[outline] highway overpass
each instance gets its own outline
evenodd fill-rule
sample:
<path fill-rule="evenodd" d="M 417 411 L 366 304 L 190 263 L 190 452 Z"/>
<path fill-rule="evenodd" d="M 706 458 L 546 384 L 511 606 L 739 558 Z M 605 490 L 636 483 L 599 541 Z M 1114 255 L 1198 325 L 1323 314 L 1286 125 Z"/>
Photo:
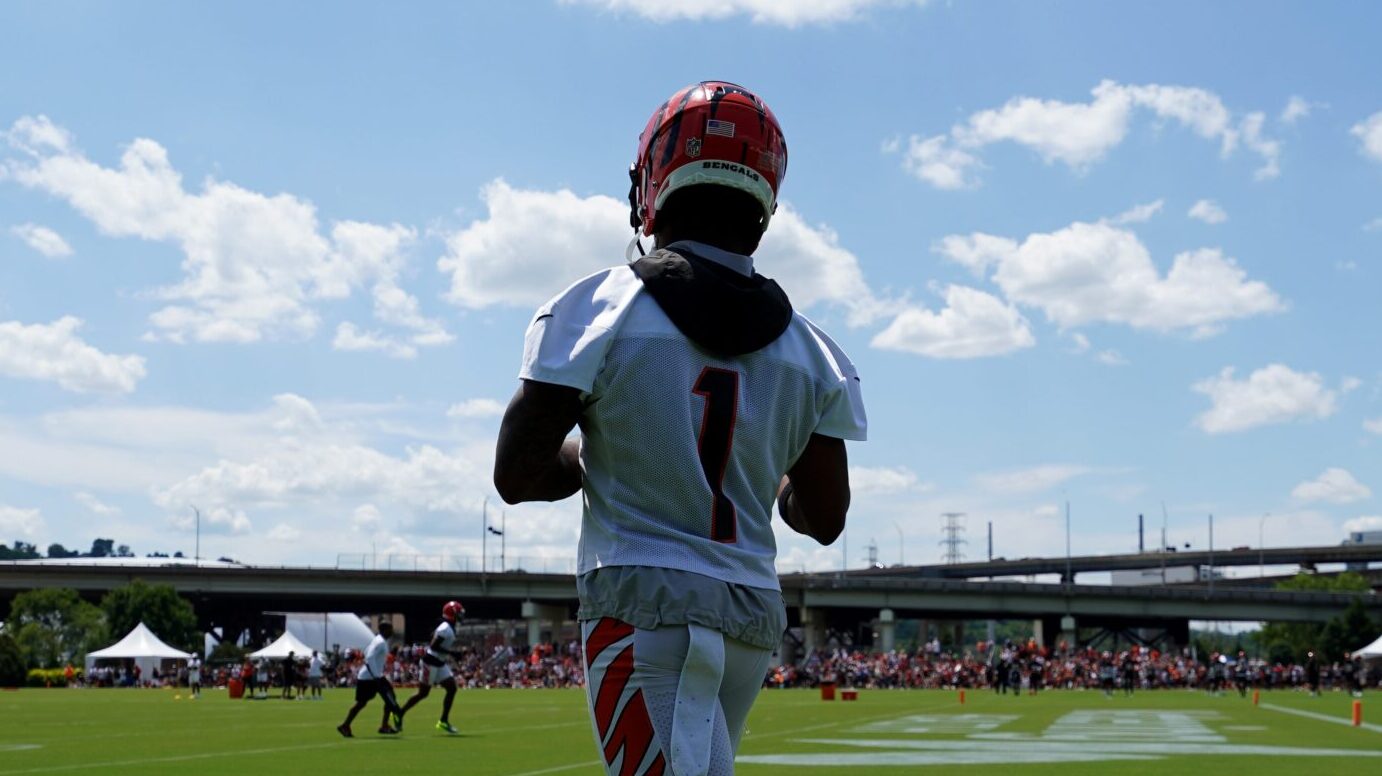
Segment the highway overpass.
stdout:
<path fill-rule="evenodd" d="M 6 612 L 14 594 L 39 587 L 72 587 L 91 600 L 134 579 L 169 584 L 194 604 L 203 628 L 219 626 L 231 632 L 262 629 L 264 611 L 344 611 L 404 614 L 410 640 L 422 640 L 435 620 L 439 603 L 455 597 L 464 601 L 471 620 L 529 620 L 530 629 L 572 618 L 576 607 L 574 576 L 562 574 L 354 570 L 301 567 L 258 567 L 174 565 L 129 567 L 118 565 L 28 562 L 0 562 L 0 612 Z M 1101 586 L 916 578 L 854 574 L 788 574 L 780 577 L 791 624 L 858 634 L 873 628 L 866 624 L 900 619 L 1030 619 L 1044 622 L 1049 635 L 1062 616 L 1072 615 L 1082 627 L 1128 628 L 1161 627 L 1185 635 L 1188 620 L 1325 622 L 1343 610 L 1353 595 L 1183 586 Z M 1365 598 L 1374 615 L 1382 615 L 1382 597 L 1370 595 Z"/>
<path fill-rule="evenodd" d="M 1068 573 L 1072 576 L 1082 573 L 1157 568 L 1163 566 L 1211 566 L 1216 568 L 1229 566 L 1294 565 L 1312 569 L 1326 563 L 1363 564 L 1382 561 L 1382 544 L 1311 547 L 1279 547 L 1275 548 L 1136 553 L 1131 554 L 1030 558 L 937 565 L 897 566 L 881 569 L 851 570 L 849 575 L 951 579 L 967 579 L 1055 574 L 1064 578 Z"/>

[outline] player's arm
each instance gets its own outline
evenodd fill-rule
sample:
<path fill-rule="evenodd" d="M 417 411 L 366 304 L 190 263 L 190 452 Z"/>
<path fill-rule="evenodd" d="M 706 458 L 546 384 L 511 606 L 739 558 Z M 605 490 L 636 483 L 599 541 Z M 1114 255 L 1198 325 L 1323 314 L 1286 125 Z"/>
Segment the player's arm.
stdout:
<path fill-rule="evenodd" d="M 566 439 L 580 418 L 582 410 L 580 391 L 571 387 L 524 379 L 508 405 L 498 435 L 494 474 L 494 482 L 499 495 L 509 504 L 531 501 L 556 501 L 572 495 L 581 488 L 581 470 L 579 460 L 579 439 Z"/>
<path fill-rule="evenodd" d="M 830 545 L 842 533 L 851 497 L 849 483 L 847 456 L 844 440 L 813 433 L 801 455 L 788 471 L 780 486 L 778 502 L 779 513 L 793 530 L 811 537 L 823 545 Z"/>

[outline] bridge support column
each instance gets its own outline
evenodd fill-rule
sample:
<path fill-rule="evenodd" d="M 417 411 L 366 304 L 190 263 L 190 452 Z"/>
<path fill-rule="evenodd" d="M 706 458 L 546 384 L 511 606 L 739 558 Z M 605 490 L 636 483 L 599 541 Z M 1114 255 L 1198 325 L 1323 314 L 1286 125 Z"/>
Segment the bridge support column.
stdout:
<path fill-rule="evenodd" d="M 814 651 L 824 647 L 826 643 L 826 625 L 824 612 L 817 609 L 811 609 L 803 606 L 800 611 L 802 627 L 804 658 L 809 658 Z"/>
<path fill-rule="evenodd" d="M 1068 649 L 1072 650 L 1076 649 L 1080 646 L 1078 640 L 1078 632 L 1076 620 L 1073 616 L 1067 614 L 1061 617 L 1060 622 L 1060 639 L 1067 644 Z"/>
<path fill-rule="evenodd" d="M 558 636 L 561 624 L 567 617 L 567 607 L 524 601 L 521 607 L 521 616 L 526 620 L 527 628 L 527 641 L 530 648 L 542 641 L 542 633 L 543 625 L 547 624 L 553 635 L 554 641 Z"/>
<path fill-rule="evenodd" d="M 894 650 L 896 645 L 895 633 L 896 625 L 895 612 L 888 607 L 880 610 L 878 618 L 878 629 L 880 640 L 878 647 L 882 652 L 890 652 Z"/>

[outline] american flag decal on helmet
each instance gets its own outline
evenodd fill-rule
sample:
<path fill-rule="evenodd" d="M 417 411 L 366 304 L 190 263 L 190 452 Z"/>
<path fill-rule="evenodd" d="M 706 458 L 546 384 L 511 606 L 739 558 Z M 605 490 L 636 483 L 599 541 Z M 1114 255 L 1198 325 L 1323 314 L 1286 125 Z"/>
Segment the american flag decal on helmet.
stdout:
<path fill-rule="evenodd" d="M 733 122 L 708 118 L 705 130 L 706 134 L 715 135 L 731 138 L 735 137 L 735 125 Z"/>

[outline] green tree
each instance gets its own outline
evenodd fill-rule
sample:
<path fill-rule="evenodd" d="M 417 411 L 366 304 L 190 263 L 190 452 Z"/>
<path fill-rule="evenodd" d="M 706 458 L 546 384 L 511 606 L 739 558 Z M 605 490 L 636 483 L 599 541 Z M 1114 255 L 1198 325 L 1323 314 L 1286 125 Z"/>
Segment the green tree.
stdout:
<path fill-rule="evenodd" d="M 1351 604 L 1345 612 L 1327 623 L 1303 623 L 1269 622 L 1262 627 L 1259 643 L 1269 657 L 1278 659 L 1288 656 L 1290 660 L 1303 663 L 1311 650 L 1327 661 L 1341 659 L 1343 653 L 1367 644 L 1375 635 L 1360 594 Z M 1371 588 L 1366 578 L 1353 571 L 1333 576 L 1301 574 L 1277 584 L 1276 589 L 1298 591 L 1367 594 Z M 1372 632 L 1370 636 L 1355 637 L 1361 632 Z"/>
<path fill-rule="evenodd" d="M 190 603 L 178 595 L 172 586 L 164 584 L 148 584 L 139 578 L 126 585 L 112 590 L 102 599 L 101 606 L 105 613 L 113 633 L 124 635 L 141 621 L 165 642 L 179 649 L 194 651 L 200 647 L 195 613 Z"/>
<path fill-rule="evenodd" d="M 115 555 L 114 541 L 110 539 L 97 538 L 93 542 L 89 557 L 110 557 Z"/>
<path fill-rule="evenodd" d="M 48 588 L 19 593 L 12 602 L 7 628 L 13 628 L 14 637 L 28 666 L 39 668 L 57 668 L 68 662 L 82 662 L 87 652 L 103 646 L 108 637 L 105 618 L 100 609 L 81 599 L 75 590 L 64 588 Z"/>
<path fill-rule="evenodd" d="M 67 550 L 62 544 L 54 543 L 47 548 L 47 557 L 51 559 L 62 558 L 78 557 L 81 552 L 74 550 Z"/>
<path fill-rule="evenodd" d="M 0 560 L 24 560 L 41 558 L 35 546 L 18 540 L 14 540 L 12 548 L 0 545 Z"/>
<path fill-rule="evenodd" d="M 26 667 L 20 648 L 12 637 L 7 632 L 0 632 L 0 687 L 18 687 L 24 683 L 26 672 Z"/>

